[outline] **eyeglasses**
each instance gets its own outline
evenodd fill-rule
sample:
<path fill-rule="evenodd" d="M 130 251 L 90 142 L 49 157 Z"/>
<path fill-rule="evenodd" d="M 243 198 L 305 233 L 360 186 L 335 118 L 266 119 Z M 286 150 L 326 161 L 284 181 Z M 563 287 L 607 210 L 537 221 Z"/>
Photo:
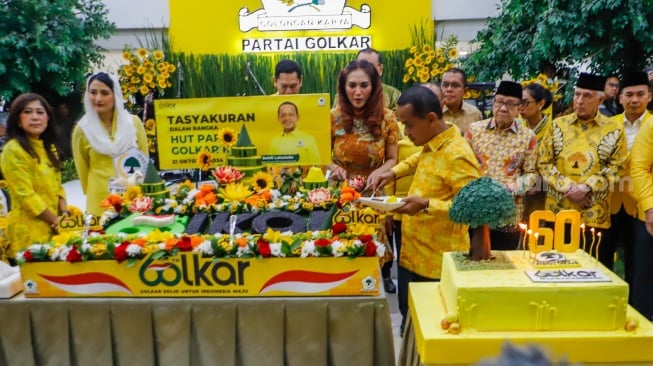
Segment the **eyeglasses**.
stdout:
<path fill-rule="evenodd" d="M 441 88 L 450 88 L 455 89 L 462 88 L 463 86 L 463 85 L 459 83 L 455 83 L 443 82 L 441 84 Z"/>
<path fill-rule="evenodd" d="M 497 108 L 501 108 L 502 106 L 506 106 L 506 108 L 511 109 L 517 107 L 521 105 L 521 102 L 512 102 L 510 101 L 496 100 L 497 99 L 493 100 L 493 105 L 497 107 Z"/>

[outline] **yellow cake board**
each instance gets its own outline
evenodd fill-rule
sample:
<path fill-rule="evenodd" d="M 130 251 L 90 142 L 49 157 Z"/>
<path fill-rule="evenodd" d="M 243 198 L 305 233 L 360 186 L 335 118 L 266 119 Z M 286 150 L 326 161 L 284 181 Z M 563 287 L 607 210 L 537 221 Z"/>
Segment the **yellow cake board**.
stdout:
<path fill-rule="evenodd" d="M 439 324 L 445 315 L 439 293 L 439 283 L 411 283 L 409 290 L 409 305 L 415 333 L 415 345 L 423 365 L 472 364 L 484 358 L 499 356 L 503 342 L 509 341 L 517 345 L 536 344 L 548 351 L 553 360 L 565 359 L 570 362 L 595 363 L 610 363 L 621 364 L 633 362 L 653 364 L 653 325 L 631 307 L 628 308 L 628 317 L 639 321 L 639 326 L 633 333 L 622 330 L 610 332 L 603 331 L 553 332 L 463 332 L 456 335 L 447 333 Z"/>

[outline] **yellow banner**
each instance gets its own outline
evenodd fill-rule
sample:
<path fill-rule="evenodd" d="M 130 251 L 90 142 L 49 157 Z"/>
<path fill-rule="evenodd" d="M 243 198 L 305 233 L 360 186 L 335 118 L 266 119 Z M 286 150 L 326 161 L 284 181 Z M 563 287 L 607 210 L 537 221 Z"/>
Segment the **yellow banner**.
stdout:
<path fill-rule="evenodd" d="M 194 253 L 180 253 L 172 258 L 154 259 L 150 256 L 137 262 L 133 266 L 108 260 L 72 263 L 64 262 L 32 262 L 21 265 L 25 297 L 245 297 L 268 296 L 375 296 L 379 294 L 379 257 L 333 258 L 276 258 L 254 259 L 222 259 L 204 258 Z"/>
<path fill-rule="evenodd" d="M 256 96 L 188 99 L 155 100 L 158 151 L 160 169 L 199 169 L 197 161 L 199 152 L 208 151 L 212 156 L 212 167 L 226 165 L 230 153 L 229 144 L 235 141 L 225 142 L 225 134 L 233 136 L 237 140 L 244 127 L 258 153 L 251 160 L 257 164 L 290 166 L 297 165 L 328 165 L 331 161 L 330 116 L 329 111 L 330 103 L 328 94 L 304 94 L 298 95 Z M 285 113 L 296 114 L 290 123 L 286 120 Z M 295 126 L 291 132 L 283 132 L 289 123 Z"/>
<path fill-rule="evenodd" d="M 175 52 L 183 52 L 195 54 L 231 54 L 265 52 L 348 51 L 370 47 L 380 50 L 395 50 L 409 48 L 411 44 L 411 29 L 420 24 L 424 18 L 431 16 L 431 0 L 404 0 L 400 1 L 362 0 L 325 0 L 321 1 L 305 0 L 286 1 L 280 0 L 251 0 L 229 1 L 201 0 L 170 0 L 170 39 Z"/>

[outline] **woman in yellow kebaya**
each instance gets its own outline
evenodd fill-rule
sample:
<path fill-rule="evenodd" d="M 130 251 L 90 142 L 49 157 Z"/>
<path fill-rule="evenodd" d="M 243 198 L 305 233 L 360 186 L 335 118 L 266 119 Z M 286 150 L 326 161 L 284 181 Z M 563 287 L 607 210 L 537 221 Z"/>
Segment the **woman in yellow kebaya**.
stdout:
<path fill-rule="evenodd" d="M 37 242 L 45 242 L 56 232 L 60 215 L 67 213 L 65 193 L 61 181 L 61 168 L 60 151 L 56 144 L 58 137 L 53 111 L 45 99 L 38 94 L 27 93 L 19 96 L 12 103 L 8 119 L 7 133 L 9 138 L 1 157 L 1 167 L 8 186 L 11 205 L 7 225 L 7 235 L 10 257 L 18 250 Z"/>
<path fill-rule="evenodd" d="M 87 82 L 84 98 L 85 113 L 73 131 L 72 143 L 73 157 L 83 191 L 87 196 L 86 211 L 97 216 L 101 216 L 104 210 L 100 207 L 100 203 L 109 195 L 109 187 L 110 179 L 118 177 L 114 164 L 115 157 L 131 148 L 136 148 L 146 155 L 148 154 L 147 139 L 143 125 L 138 117 L 130 114 L 124 108 L 121 88 L 117 76 L 101 72 L 91 75 Z"/>

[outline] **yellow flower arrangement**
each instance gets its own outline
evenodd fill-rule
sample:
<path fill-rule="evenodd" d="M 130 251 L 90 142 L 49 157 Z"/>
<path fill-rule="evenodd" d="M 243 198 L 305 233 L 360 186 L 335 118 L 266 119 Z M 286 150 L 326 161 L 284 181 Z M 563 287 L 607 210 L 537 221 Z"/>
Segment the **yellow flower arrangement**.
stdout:
<path fill-rule="evenodd" d="M 457 38 L 453 36 L 443 42 L 443 46 L 435 49 L 429 44 L 412 46 L 410 50 L 411 57 L 406 60 L 404 64 L 404 72 L 403 83 L 424 83 L 433 80 L 440 80 L 443 74 L 455 66 L 455 60 L 458 56 L 457 46 Z"/>
<path fill-rule="evenodd" d="M 161 91 L 172 86 L 170 79 L 171 75 L 176 69 L 175 65 L 164 60 L 164 53 L 160 50 L 155 50 L 151 52 L 141 47 L 136 51 L 126 48 L 123 52 L 123 59 L 128 63 L 121 65 L 119 72 L 120 81 L 123 94 L 126 99 L 138 93 L 144 96 L 155 90 Z"/>
<path fill-rule="evenodd" d="M 559 81 L 550 79 L 544 74 L 541 73 L 535 77 L 531 79 L 522 81 L 521 83 L 522 87 L 532 84 L 539 84 L 546 89 L 550 91 L 553 97 L 553 101 L 557 101 L 562 98 L 562 94 L 559 93 L 560 89 L 560 85 Z"/>

